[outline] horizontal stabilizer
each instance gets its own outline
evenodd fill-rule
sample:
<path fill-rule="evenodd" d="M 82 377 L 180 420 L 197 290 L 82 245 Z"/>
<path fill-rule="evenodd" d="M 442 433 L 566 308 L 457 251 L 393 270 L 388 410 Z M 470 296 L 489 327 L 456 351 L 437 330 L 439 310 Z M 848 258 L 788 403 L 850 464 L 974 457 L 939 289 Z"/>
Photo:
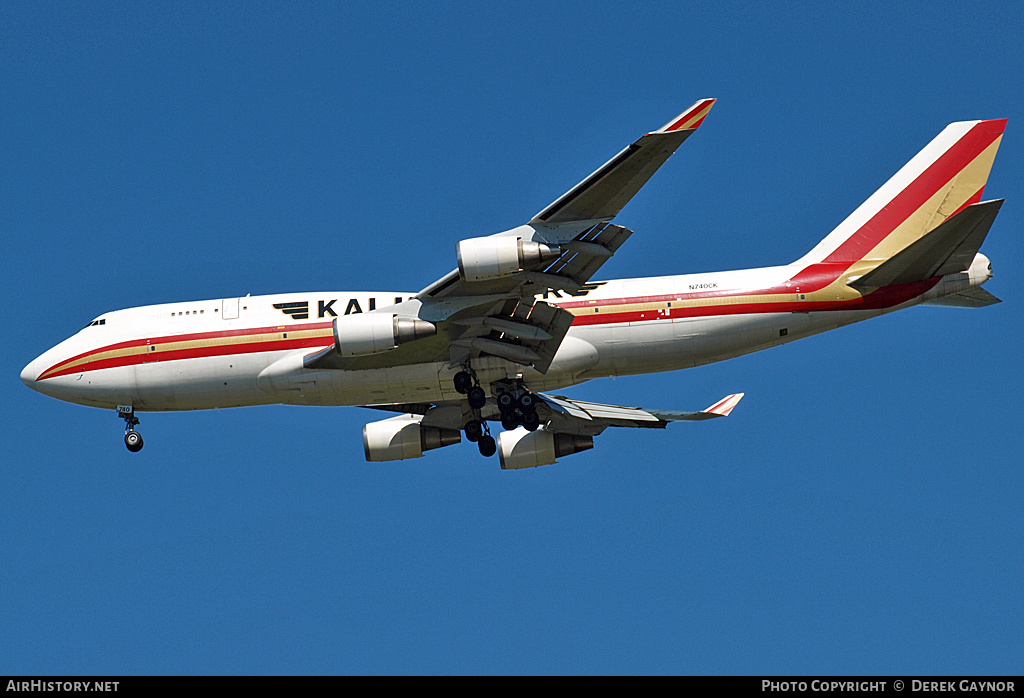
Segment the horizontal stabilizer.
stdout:
<path fill-rule="evenodd" d="M 930 305 L 952 307 L 975 308 L 991 305 L 1002 302 L 1001 300 L 990 293 L 979 287 L 973 287 L 961 292 L 925 302 L 924 305 Z"/>
<path fill-rule="evenodd" d="M 896 254 L 868 273 L 850 282 L 850 286 L 860 289 L 870 289 L 929 279 L 968 270 L 998 213 L 1004 200 L 1000 199 L 973 204 L 948 219 L 918 240 Z"/>

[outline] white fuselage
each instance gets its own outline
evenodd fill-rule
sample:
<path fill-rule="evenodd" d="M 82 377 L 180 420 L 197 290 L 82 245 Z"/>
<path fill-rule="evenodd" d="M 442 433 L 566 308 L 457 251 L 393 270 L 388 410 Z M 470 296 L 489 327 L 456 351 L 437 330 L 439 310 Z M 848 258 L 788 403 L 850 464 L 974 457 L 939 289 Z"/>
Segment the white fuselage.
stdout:
<path fill-rule="evenodd" d="M 105 408 L 128 404 L 140 411 L 191 410 L 277 403 L 316 405 L 364 405 L 390 403 L 425 403 L 459 399 L 451 380 L 457 369 L 446 360 L 370 370 L 304 369 L 302 358 L 334 344 L 331 321 L 337 316 L 383 308 L 411 298 L 409 293 L 337 293 L 285 294 L 155 305 L 110 312 L 32 361 L 21 374 L 24 382 L 40 392 L 69 402 Z M 980 253 L 969 271 L 926 282 L 882 289 L 866 295 L 833 280 L 809 285 L 794 265 L 742 271 L 596 282 L 580 295 L 554 294 L 545 299 L 570 311 L 577 317 L 545 375 L 498 357 L 483 356 L 472 361 L 481 383 L 520 375 L 531 390 L 554 390 L 600 377 L 676 370 L 715 362 L 797 339 L 978 286 L 990 277 L 988 260 Z"/>

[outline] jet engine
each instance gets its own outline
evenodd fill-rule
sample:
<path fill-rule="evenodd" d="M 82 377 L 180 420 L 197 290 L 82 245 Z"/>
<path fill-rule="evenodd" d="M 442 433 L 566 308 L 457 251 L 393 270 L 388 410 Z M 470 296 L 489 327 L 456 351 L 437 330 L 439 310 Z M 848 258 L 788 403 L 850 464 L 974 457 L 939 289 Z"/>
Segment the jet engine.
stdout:
<path fill-rule="evenodd" d="M 541 428 L 532 432 L 520 427 L 514 430 L 502 432 L 498 439 L 501 469 L 521 469 L 556 463 L 557 458 L 593 448 L 593 437 L 553 432 Z"/>
<path fill-rule="evenodd" d="M 455 444 L 461 442 L 461 430 L 424 426 L 419 422 L 423 418 L 419 415 L 406 414 L 391 418 L 366 424 L 363 428 L 363 438 L 366 460 L 372 462 L 397 460 L 421 457 L 425 451 Z"/>
<path fill-rule="evenodd" d="M 432 323 L 413 318 L 400 318 L 395 314 L 370 312 L 348 315 L 334 318 L 333 324 L 336 352 L 342 356 L 356 356 L 380 353 L 391 350 L 404 343 L 436 334 L 436 328 Z"/>
<path fill-rule="evenodd" d="M 528 241 L 512 236 L 494 236 L 462 240 L 457 245 L 457 255 L 460 274 L 465 281 L 481 281 L 506 277 L 555 259 L 562 253 L 559 247 Z"/>

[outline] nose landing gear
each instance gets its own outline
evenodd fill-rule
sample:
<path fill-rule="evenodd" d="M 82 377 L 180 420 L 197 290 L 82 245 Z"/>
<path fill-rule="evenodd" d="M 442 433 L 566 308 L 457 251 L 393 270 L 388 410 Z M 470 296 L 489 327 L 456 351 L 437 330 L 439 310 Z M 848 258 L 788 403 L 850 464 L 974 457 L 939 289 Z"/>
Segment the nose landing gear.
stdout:
<path fill-rule="evenodd" d="M 144 444 L 142 436 L 133 428 L 139 425 L 140 421 L 134 414 L 134 410 L 133 406 L 127 405 L 119 405 L 117 408 L 118 415 L 126 422 L 124 442 L 129 451 L 135 453 L 142 449 Z"/>

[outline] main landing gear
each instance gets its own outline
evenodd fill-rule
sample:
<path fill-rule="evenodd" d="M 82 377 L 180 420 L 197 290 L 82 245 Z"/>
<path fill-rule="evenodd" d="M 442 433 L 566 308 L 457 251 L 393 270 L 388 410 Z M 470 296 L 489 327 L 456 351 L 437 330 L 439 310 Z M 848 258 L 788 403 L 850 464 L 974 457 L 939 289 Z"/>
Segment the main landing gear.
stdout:
<path fill-rule="evenodd" d="M 480 453 L 485 457 L 493 456 L 496 452 L 497 448 L 495 439 L 490 433 L 486 421 L 478 418 L 474 418 L 466 422 L 464 429 L 467 440 L 477 443 Z"/>
<path fill-rule="evenodd" d="M 514 430 L 520 425 L 530 431 L 536 430 L 541 424 L 536 410 L 537 398 L 525 388 L 521 380 L 516 380 L 505 380 L 496 385 L 496 400 L 499 411 L 502 428 L 506 430 Z M 481 409 L 487 404 L 487 393 L 480 385 L 475 373 L 468 367 L 454 375 L 453 381 L 456 391 L 465 395 L 473 416 L 465 423 L 464 428 L 467 440 L 477 443 L 482 455 L 488 457 L 496 454 L 496 443 L 490 432 L 486 420 L 481 418 Z"/>
<path fill-rule="evenodd" d="M 502 386 L 499 390 L 496 400 L 500 411 L 502 427 L 506 430 L 512 430 L 521 425 L 529 431 L 535 431 L 540 425 L 539 417 L 536 411 L 536 397 L 525 388 L 519 380 Z"/>
<path fill-rule="evenodd" d="M 489 429 L 486 420 L 482 419 L 480 411 L 487 403 L 487 394 L 480 384 L 475 374 L 470 368 L 459 372 L 454 376 L 453 381 L 456 391 L 465 395 L 472 413 L 472 418 L 463 425 L 467 440 L 477 443 L 480 453 L 485 457 L 493 456 L 497 450 L 496 442 Z"/>
<path fill-rule="evenodd" d="M 144 444 L 142 436 L 133 428 L 139 425 L 140 421 L 134 414 L 134 408 L 131 406 L 119 405 L 117 408 L 118 416 L 125 420 L 126 424 L 124 441 L 126 446 L 129 451 L 135 453 L 142 449 Z"/>
<path fill-rule="evenodd" d="M 487 396 L 485 390 L 480 386 L 475 374 L 470 370 L 464 370 L 457 373 L 453 379 L 454 386 L 457 392 L 466 395 L 470 407 L 475 410 L 480 409 L 486 404 Z"/>

